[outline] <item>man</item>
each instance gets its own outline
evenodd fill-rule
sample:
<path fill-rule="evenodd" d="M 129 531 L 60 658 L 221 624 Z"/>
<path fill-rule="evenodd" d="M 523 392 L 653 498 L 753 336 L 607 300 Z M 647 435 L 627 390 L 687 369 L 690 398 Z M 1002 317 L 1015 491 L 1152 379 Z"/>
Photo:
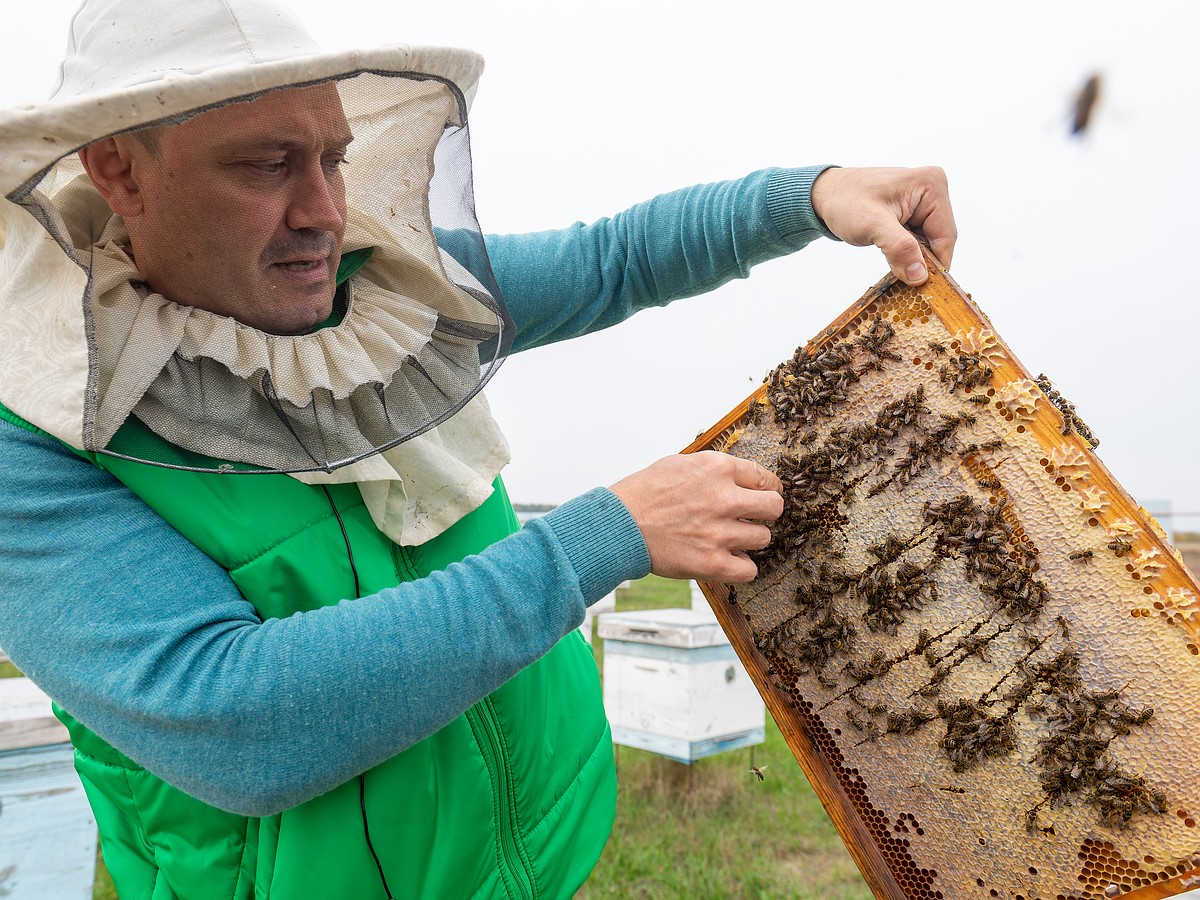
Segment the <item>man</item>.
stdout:
<path fill-rule="evenodd" d="M 76 16 L 59 90 L 49 105 L 0 116 L 0 181 L 5 242 L 0 262 L 0 435 L 9 472 L 0 488 L 0 647 L 56 700 L 100 827 L 106 861 L 123 898 L 568 896 L 587 878 L 611 828 L 616 780 L 590 649 L 573 634 L 586 608 L 622 580 L 646 574 L 744 583 L 782 505 L 778 478 L 757 465 L 712 453 L 670 458 L 569 502 L 519 532 L 498 475 L 508 452 L 479 390 L 506 353 L 608 327 L 640 309 L 709 289 L 761 260 L 794 251 L 823 233 L 883 248 L 895 272 L 914 284 L 926 278 L 913 228 L 949 263 L 956 234 L 939 170 L 778 169 L 662 196 L 597 224 L 538 234 L 481 238 L 471 213 L 464 115 L 481 65 L 466 51 L 396 49 L 324 55 L 278 9 L 257 1 L 88 0 Z"/>

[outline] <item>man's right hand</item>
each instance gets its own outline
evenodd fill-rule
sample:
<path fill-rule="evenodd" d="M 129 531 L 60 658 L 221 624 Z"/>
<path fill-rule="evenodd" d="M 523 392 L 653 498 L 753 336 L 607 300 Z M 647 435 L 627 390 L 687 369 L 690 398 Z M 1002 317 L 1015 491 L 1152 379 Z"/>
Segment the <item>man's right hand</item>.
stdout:
<path fill-rule="evenodd" d="M 773 473 L 753 462 L 712 451 L 666 457 L 612 485 L 611 490 L 622 500 L 639 526 L 651 557 L 651 572 L 665 577 L 739 584 L 753 580 L 758 570 L 745 551 L 764 549 L 772 540 L 768 526 L 762 523 L 776 520 L 783 511 L 782 484 Z"/>

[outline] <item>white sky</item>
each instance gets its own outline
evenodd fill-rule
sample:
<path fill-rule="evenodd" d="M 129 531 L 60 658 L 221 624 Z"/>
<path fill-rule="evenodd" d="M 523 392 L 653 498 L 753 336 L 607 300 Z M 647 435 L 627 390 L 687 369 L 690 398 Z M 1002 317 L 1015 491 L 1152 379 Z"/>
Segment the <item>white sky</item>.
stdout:
<path fill-rule="evenodd" d="M 477 211 L 485 231 L 528 231 L 594 219 L 671 188 L 737 176 L 764 166 L 834 162 L 846 165 L 942 165 L 948 172 L 961 236 L 952 271 L 1030 371 L 1048 374 L 1102 440 L 1099 455 L 1138 500 L 1170 499 L 1176 512 L 1200 512 L 1200 470 L 1197 466 L 1197 267 L 1193 251 L 1198 200 L 1200 82 L 1194 61 L 1200 6 L 1186 2 L 1009 2 L 1002 4 L 860 0 L 850 3 L 575 0 L 405 4 L 295 0 L 289 4 L 328 47 L 398 43 L 467 45 L 489 59 L 472 115 Z M 878 251 L 822 242 L 790 258 L 762 265 L 748 280 L 640 317 L 604 334 L 512 358 L 488 392 L 515 455 L 505 478 L 515 501 L 557 502 L 634 470 L 686 445 L 753 389 L 766 371 L 830 321 L 887 271 Z M 43 99 L 52 83 L 75 0 L 5 3 L 6 49 L 0 61 L 0 106 Z M 1072 94 L 1094 69 L 1104 73 L 1104 93 L 1087 140 L 1068 139 L 1066 122 Z M 1174 520 L 1176 527 L 1200 531 L 1200 517 Z"/>

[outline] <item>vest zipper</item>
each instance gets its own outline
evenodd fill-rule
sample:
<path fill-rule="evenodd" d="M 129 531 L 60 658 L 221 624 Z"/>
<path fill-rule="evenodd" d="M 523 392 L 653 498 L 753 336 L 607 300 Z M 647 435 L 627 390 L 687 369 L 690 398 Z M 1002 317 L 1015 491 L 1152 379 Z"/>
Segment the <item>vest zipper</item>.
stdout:
<path fill-rule="evenodd" d="M 393 542 L 389 542 L 395 571 L 398 579 L 403 582 L 416 580 L 422 576 L 413 563 L 406 549 Z"/>
<path fill-rule="evenodd" d="M 508 893 L 524 900 L 534 900 L 537 895 L 533 871 L 520 834 L 512 772 L 507 748 L 491 698 L 485 698 L 466 712 L 492 780 L 502 877 Z"/>

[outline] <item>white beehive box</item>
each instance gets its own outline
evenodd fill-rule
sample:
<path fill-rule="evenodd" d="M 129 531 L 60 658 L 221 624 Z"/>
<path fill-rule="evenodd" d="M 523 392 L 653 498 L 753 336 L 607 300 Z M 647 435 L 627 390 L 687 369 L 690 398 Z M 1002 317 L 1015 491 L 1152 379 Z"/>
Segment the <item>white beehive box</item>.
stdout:
<path fill-rule="evenodd" d="M 50 699 L 26 678 L 0 678 L 0 896 L 7 900 L 89 900 L 92 895 L 97 836 L 96 825 L 79 779 L 73 768 L 72 751 L 65 728 L 52 716 Z"/>
<path fill-rule="evenodd" d="M 604 641 L 604 701 L 615 743 L 647 750 L 686 763 L 717 753 L 764 742 L 764 705 L 720 626 L 702 610 L 678 608 L 601 614 L 597 633 Z"/>

